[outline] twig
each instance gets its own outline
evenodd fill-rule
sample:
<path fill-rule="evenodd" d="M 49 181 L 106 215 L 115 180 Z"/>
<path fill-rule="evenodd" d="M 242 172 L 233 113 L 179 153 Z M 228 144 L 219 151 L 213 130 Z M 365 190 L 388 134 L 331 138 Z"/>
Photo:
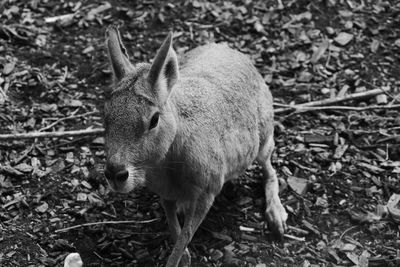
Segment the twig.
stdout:
<path fill-rule="evenodd" d="M 292 107 L 277 109 L 275 110 L 275 114 L 285 113 L 286 112 L 295 111 L 302 108 L 308 107 L 325 106 L 340 103 L 351 100 L 354 100 L 377 95 L 382 94 L 382 92 L 389 90 L 390 89 L 377 88 L 379 89 L 375 89 L 364 92 L 351 94 L 345 97 L 341 98 L 331 99 L 327 99 L 309 102 L 301 104 L 290 106 Z"/>
<path fill-rule="evenodd" d="M 296 227 L 292 226 L 290 226 L 289 224 L 288 229 L 294 231 L 299 234 L 306 235 L 310 234 L 309 233 L 309 231 Z"/>
<path fill-rule="evenodd" d="M 357 135 L 366 134 L 371 134 L 382 133 L 382 129 L 378 129 L 380 130 L 351 130 L 351 132 Z M 400 130 L 400 126 L 395 126 L 397 127 L 390 127 L 385 129 L 385 131 Z"/>
<path fill-rule="evenodd" d="M 15 160 L 14 164 L 18 164 L 20 162 L 32 151 L 34 147 L 34 142 L 29 148 L 24 151 L 23 155 L 22 155 L 17 159 Z"/>
<path fill-rule="evenodd" d="M 64 232 L 75 229 L 83 227 L 98 225 L 106 225 L 125 224 L 145 224 L 154 222 L 159 220 L 159 218 L 155 218 L 153 219 L 141 221 L 132 220 L 128 221 L 108 221 L 96 222 L 81 224 L 65 228 L 55 230 L 56 233 L 60 232 Z"/>
<path fill-rule="evenodd" d="M 69 13 L 71 14 L 66 14 L 52 17 L 48 17 L 43 20 L 47 23 L 54 23 L 58 21 L 72 20 L 75 15 L 77 14 L 75 13 Z"/>
<path fill-rule="evenodd" d="M 88 112 L 83 114 L 68 116 L 70 117 L 61 118 L 49 125 L 42 128 L 37 131 L 41 132 L 50 129 L 59 123 L 66 120 L 78 118 L 83 117 L 94 114 L 99 113 L 96 111 L 90 111 L 92 112 Z"/>
<path fill-rule="evenodd" d="M 383 93 L 395 100 L 395 101 L 400 102 L 399 98 L 398 97 L 391 94 L 389 88 L 387 87 L 379 87 L 365 80 L 362 79 L 360 80 L 366 84 L 370 85 L 372 87 L 377 88 L 382 90 L 382 94 Z"/>
<path fill-rule="evenodd" d="M 279 103 L 275 102 L 272 104 L 277 107 L 282 107 L 289 108 L 292 106 L 288 104 Z"/>
<path fill-rule="evenodd" d="M 347 229 L 340 235 L 339 240 L 341 240 L 348 232 L 353 230 L 357 228 L 359 226 L 357 225 L 355 226 L 353 226 Z"/>
<path fill-rule="evenodd" d="M 398 105 L 391 105 L 379 106 L 377 105 L 365 107 L 342 106 L 323 106 L 319 107 L 319 106 L 314 107 L 300 106 L 292 106 L 295 110 L 292 112 L 297 113 L 302 113 L 312 111 L 333 110 L 354 111 L 360 111 L 384 109 L 400 109 L 400 104 L 396 104 Z M 275 114 L 283 113 L 280 108 L 280 110 L 275 110 Z"/>
<path fill-rule="evenodd" d="M 26 139 L 42 138 L 67 137 L 77 136 L 90 135 L 94 135 L 101 134 L 105 131 L 104 130 L 103 128 L 99 128 L 93 129 L 87 128 L 89 129 L 79 130 L 68 131 L 52 132 L 30 132 L 26 133 L 6 134 L 1 134 L 0 136 L 0 140 L 5 140 Z"/>
<path fill-rule="evenodd" d="M 285 236 L 286 238 L 298 241 L 303 241 L 303 242 L 305 241 L 305 237 L 298 237 L 288 234 L 284 234 L 284 238 Z"/>

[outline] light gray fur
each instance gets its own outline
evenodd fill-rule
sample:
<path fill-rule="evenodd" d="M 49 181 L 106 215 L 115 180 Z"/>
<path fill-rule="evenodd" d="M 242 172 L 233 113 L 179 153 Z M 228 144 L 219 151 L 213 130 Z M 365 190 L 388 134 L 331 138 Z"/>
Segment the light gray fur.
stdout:
<path fill-rule="evenodd" d="M 220 191 L 225 181 L 239 176 L 256 158 L 264 169 L 265 189 L 267 206 L 266 217 L 273 230 L 282 235 L 286 226 L 287 215 L 278 197 L 278 180 L 269 159 L 274 148 L 273 135 L 273 115 L 272 96 L 262 77 L 247 56 L 224 45 L 212 44 L 199 47 L 185 54 L 179 61 L 179 68 L 174 69 L 178 61 L 172 47 L 172 36 L 170 35 L 163 44 L 152 66 L 148 64 L 138 64 L 122 78 L 118 80 L 105 108 L 107 162 L 122 164 L 130 171 L 128 181 L 121 184 L 109 181 L 114 190 L 126 192 L 132 189 L 140 182 L 159 195 L 165 210 L 175 246 L 166 266 L 186 266 L 190 264 L 190 256 L 186 248 L 196 230 L 211 206 L 215 197 Z M 152 114 L 157 111 L 161 112 L 158 125 L 155 129 L 147 130 Z M 176 214 L 178 210 L 183 211 L 185 218 L 183 228 L 177 225 Z M 114 67 L 119 65 L 113 61 L 121 60 L 120 53 L 115 57 L 110 53 L 110 60 Z M 156 74 L 150 75 L 160 80 L 147 80 L 150 67 Z M 107 38 L 115 38 L 110 33 Z"/>

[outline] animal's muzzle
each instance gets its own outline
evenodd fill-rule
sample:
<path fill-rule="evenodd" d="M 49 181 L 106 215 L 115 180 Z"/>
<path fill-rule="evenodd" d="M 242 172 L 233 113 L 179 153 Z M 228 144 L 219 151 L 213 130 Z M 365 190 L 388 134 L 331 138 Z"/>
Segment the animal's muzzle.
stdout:
<path fill-rule="evenodd" d="M 108 162 L 106 165 L 104 173 L 105 177 L 110 181 L 115 181 L 113 182 L 121 183 L 125 182 L 128 178 L 129 177 L 129 173 L 126 167 L 123 165 Z"/>

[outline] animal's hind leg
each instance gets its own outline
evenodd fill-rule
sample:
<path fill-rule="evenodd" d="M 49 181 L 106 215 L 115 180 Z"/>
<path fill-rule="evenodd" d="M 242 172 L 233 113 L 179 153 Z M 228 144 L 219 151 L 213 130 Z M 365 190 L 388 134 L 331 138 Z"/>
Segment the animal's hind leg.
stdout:
<path fill-rule="evenodd" d="M 282 238 L 284 233 L 286 229 L 286 221 L 288 216 L 281 202 L 278 194 L 279 190 L 278 178 L 277 177 L 276 172 L 271 163 L 271 156 L 274 149 L 274 142 L 272 134 L 262 148 L 261 146 L 257 160 L 263 169 L 262 171 L 264 180 L 266 203 L 266 209 L 265 213 L 268 224 L 268 226 L 271 230 L 275 234 Z"/>

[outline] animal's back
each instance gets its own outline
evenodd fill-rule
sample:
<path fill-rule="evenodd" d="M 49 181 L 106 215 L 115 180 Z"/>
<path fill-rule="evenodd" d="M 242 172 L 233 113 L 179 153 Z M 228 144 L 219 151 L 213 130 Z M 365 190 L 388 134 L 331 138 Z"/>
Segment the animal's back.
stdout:
<path fill-rule="evenodd" d="M 259 147 L 265 142 L 266 137 L 272 133 L 272 98 L 262 78 L 247 56 L 224 45 L 210 44 L 195 49 L 185 54 L 180 63 L 180 79 L 174 88 L 172 96 L 178 110 L 180 128 L 174 145 L 183 155 L 185 161 L 189 161 L 188 165 L 193 171 L 206 170 L 210 172 L 208 176 L 220 176 L 218 187 L 222 185 L 225 179 L 233 178 L 243 172 L 256 157 L 259 151 Z M 186 171 L 184 176 L 197 175 Z"/>

